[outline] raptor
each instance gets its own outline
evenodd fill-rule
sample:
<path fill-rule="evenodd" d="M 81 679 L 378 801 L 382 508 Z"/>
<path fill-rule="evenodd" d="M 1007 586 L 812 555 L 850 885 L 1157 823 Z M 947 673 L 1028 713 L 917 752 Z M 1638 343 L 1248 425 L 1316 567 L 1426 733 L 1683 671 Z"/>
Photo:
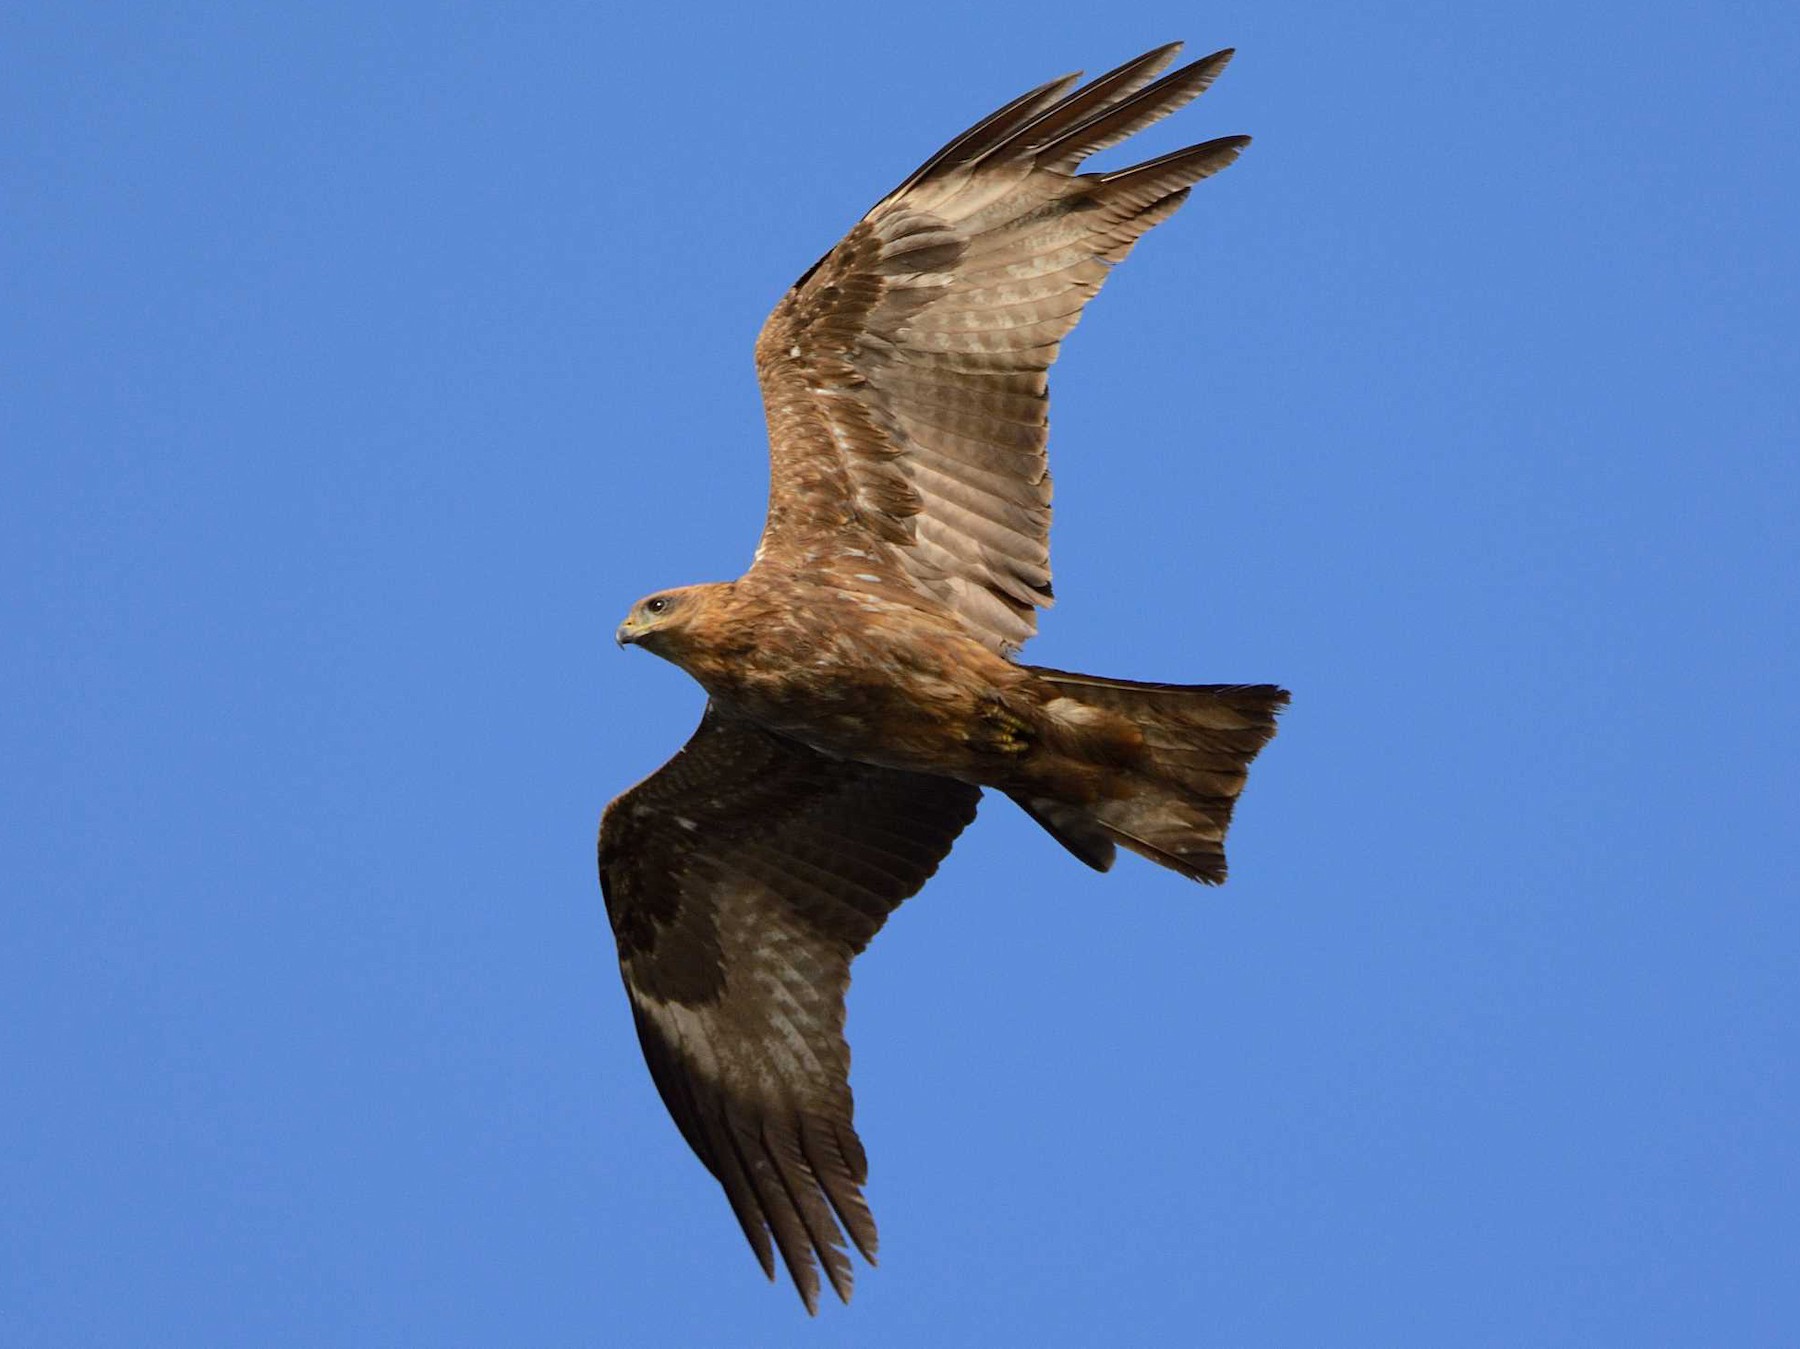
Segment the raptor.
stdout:
<path fill-rule="evenodd" d="M 780 1257 L 810 1311 L 824 1279 L 847 1301 L 853 1272 L 845 1240 L 873 1262 L 877 1232 L 863 1193 L 868 1163 L 853 1125 L 843 1013 L 851 963 L 896 908 L 931 876 L 989 789 L 1009 796 L 1081 862 L 1104 872 L 1121 847 L 1202 883 L 1225 879 L 1224 838 L 1250 763 L 1271 736 L 1288 693 L 1272 685 L 1150 685 L 1029 666 L 1015 658 L 1050 599 L 1047 371 L 1087 302 L 1145 231 L 1174 214 L 1196 183 L 1234 162 L 1249 138 L 1226 136 L 1110 172 L 1080 172 L 1085 160 L 1184 106 L 1212 84 L 1232 54 L 1223 50 L 1163 75 L 1179 49 L 1172 43 L 1085 84 L 1068 75 L 1025 93 L 952 140 L 867 213 L 779 302 L 755 345 L 773 463 L 767 521 L 752 567 L 739 580 L 658 591 L 635 604 L 616 635 L 685 669 L 709 695 L 701 726 L 671 761 L 606 808 L 599 837 L 599 872 L 636 1028 L 655 1083 L 686 1140 L 717 1179 L 766 1274 Z"/>

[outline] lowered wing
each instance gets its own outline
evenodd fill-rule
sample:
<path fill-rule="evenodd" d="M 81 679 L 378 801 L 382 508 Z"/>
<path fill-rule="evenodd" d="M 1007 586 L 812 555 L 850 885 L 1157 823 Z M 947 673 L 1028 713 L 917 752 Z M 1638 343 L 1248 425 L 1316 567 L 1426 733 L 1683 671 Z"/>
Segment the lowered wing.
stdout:
<path fill-rule="evenodd" d="M 896 907 L 924 884 L 974 815 L 980 790 L 965 784 L 832 759 L 710 708 L 691 740 L 667 765 L 608 805 L 598 839 L 601 883 L 642 1048 L 659 1091 L 686 1140 L 720 1183 L 766 1274 L 778 1252 L 809 1310 L 816 1310 L 820 1268 L 840 1298 L 849 1300 L 853 1270 L 839 1228 L 872 1262 L 877 1230 L 861 1193 L 867 1160 L 853 1125 L 843 1013 L 850 964 Z"/>

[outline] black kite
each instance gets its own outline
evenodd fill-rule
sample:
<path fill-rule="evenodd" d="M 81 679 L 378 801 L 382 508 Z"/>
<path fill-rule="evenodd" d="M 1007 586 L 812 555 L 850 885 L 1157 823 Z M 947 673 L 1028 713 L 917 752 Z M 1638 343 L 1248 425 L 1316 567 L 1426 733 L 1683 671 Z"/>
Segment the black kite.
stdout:
<path fill-rule="evenodd" d="M 1194 183 L 1233 163 L 1249 138 L 1223 137 L 1111 173 L 1078 173 L 1083 161 L 1183 106 L 1211 85 L 1232 54 L 1223 50 L 1155 80 L 1179 44 L 1149 53 L 1086 85 L 1064 76 L 1017 98 L 945 146 L 869 212 L 778 304 L 755 346 L 773 457 L 767 524 L 752 567 L 739 581 L 661 591 L 636 604 L 617 636 L 680 665 L 711 699 L 697 733 L 667 765 L 607 807 L 598 843 L 601 880 L 639 1036 L 657 1087 L 688 1143 L 717 1178 L 766 1273 L 779 1253 L 809 1309 L 816 1310 L 820 1270 L 845 1300 L 853 1277 L 841 1232 L 872 1262 L 877 1231 L 862 1195 L 866 1158 L 853 1126 L 843 1021 L 849 966 L 895 907 L 923 886 L 974 814 L 983 787 L 1005 792 L 1081 861 L 1105 871 L 1119 845 L 1201 882 L 1225 879 L 1224 836 L 1249 763 L 1272 735 L 1286 692 L 1271 685 L 1146 685 L 1025 666 L 1011 659 L 1050 600 L 1046 372 L 1085 304 L 1142 234 L 1177 211 Z"/>

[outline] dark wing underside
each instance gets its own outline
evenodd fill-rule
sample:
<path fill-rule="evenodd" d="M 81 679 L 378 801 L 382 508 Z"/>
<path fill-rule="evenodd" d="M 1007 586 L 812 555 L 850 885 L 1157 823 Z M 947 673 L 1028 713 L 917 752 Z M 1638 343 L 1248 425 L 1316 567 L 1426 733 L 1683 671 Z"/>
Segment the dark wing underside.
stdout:
<path fill-rule="evenodd" d="M 765 1271 L 772 1277 L 778 1251 L 810 1311 L 816 1310 L 820 1267 L 840 1298 L 849 1298 L 853 1270 L 839 1228 L 873 1262 L 877 1230 L 861 1193 L 867 1159 L 853 1127 L 843 1013 L 850 965 L 896 906 L 920 889 L 974 815 L 980 789 L 956 782 L 836 760 L 709 709 L 694 737 L 668 764 L 606 808 L 598 843 L 601 882 L 641 1043 L 657 1088 L 689 1144 L 718 1180 Z"/>
<path fill-rule="evenodd" d="M 945 146 L 874 209 L 780 301 L 759 337 L 755 355 L 772 441 L 770 512 L 757 559 L 781 566 L 802 557 L 811 571 L 889 574 L 947 607 L 979 640 L 1008 655 L 1036 630 L 1036 608 L 1050 603 L 1047 371 L 1086 303 L 1142 234 L 1178 209 L 1192 184 L 1233 162 L 1249 138 L 1211 140 L 1114 173 L 1077 173 L 1084 160 L 1181 108 L 1210 85 L 1232 54 L 1220 51 L 1151 82 L 1180 47 L 1172 43 L 1076 89 L 1077 75 L 1055 80 L 1017 99 Z"/>

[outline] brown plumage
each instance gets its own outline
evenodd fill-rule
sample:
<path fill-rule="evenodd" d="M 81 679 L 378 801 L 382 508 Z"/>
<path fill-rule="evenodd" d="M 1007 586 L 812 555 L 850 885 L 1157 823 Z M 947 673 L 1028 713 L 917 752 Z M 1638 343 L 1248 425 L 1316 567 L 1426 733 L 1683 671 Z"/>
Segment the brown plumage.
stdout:
<path fill-rule="evenodd" d="M 922 887 L 972 817 L 982 788 L 1004 791 L 1081 861 L 1105 871 L 1120 846 L 1205 883 L 1225 879 L 1224 837 L 1249 764 L 1270 737 L 1287 693 L 1273 686 L 1139 684 L 1025 666 L 1012 660 L 1050 598 L 1046 372 L 1085 304 L 1141 234 L 1179 208 L 1192 184 L 1234 161 L 1248 137 L 1218 139 L 1108 174 L 1078 174 L 1082 161 L 1181 107 L 1209 86 L 1231 56 L 1222 51 L 1156 79 L 1179 48 L 1170 44 L 1079 88 L 1073 75 L 1039 86 L 954 139 L 869 212 L 778 304 L 756 343 L 773 460 L 768 518 L 752 569 L 738 581 L 659 592 L 636 605 L 618 635 L 683 667 L 710 695 L 702 725 L 675 759 L 607 807 L 598 844 L 601 880 L 641 1041 L 656 1084 L 688 1143 L 717 1178 L 766 1273 L 779 1255 L 811 1311 L 821 1276 L 847 1301 L 853 1273 L 844 1238 L 873 1261 L 877 1232 L 862 1195 L 867 1163 L 853 1127 L 843 1020 L 849 965 L 897 905 Z"/>

